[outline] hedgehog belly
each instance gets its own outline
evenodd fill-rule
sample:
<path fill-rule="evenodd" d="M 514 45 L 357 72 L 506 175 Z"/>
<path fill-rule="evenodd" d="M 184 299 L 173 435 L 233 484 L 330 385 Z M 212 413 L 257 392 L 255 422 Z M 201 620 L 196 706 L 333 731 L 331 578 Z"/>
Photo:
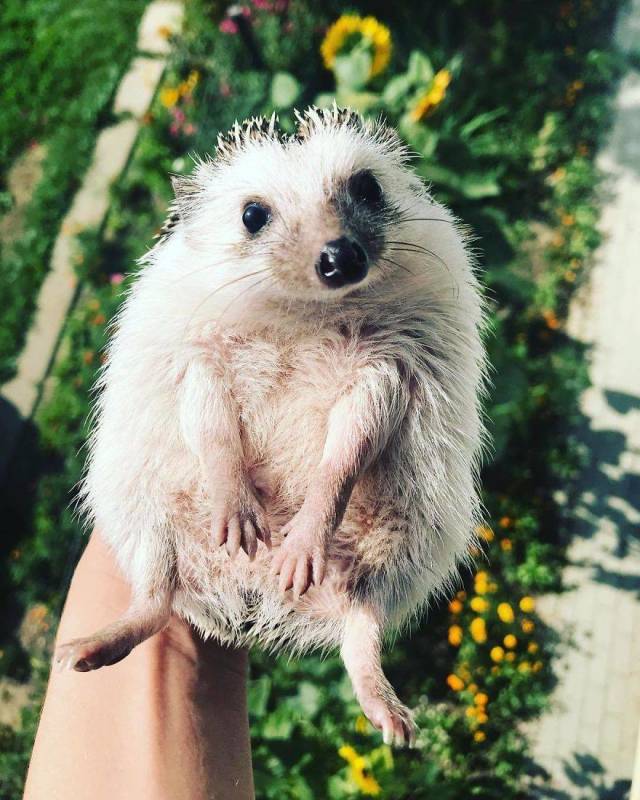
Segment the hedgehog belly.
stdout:
<path fill-rule="evenodd" d="M 365 601 L 378 606 L 393 618 L 397 609 L 390 607 L 391 584 L 397 587 L 407 547 L 410 521 L 404 518 L 391 497 L 372 499 L 376 492 L 376 482 L 370 477 L 355 489 L 341 525 L 335 533 L 330 546 L 326 577 L 321 586 L 312 586 L 302 598 L 294 600 L 291 590 L 282 595 L 278 587 L 278 577 L 270 574 L 272 555 L 261 543 L 253 563 L 242 550 L 231 560 L 224 547 L 214 548 L 211 542 L 208 515 L 204 501 L 189 504 L 191 512 L 174 521 L 174 544 L 177 560 L 177 574 L 174 609 L 205 635 L 235 646 L 258 645 L 267 649 L 282 649 L 295 653 L 318 648 L 337 647 L 341 642 L 346 614 L 354 603 Z M 269 507 L 274 551 L 281 542 L 279 530 L 294 512 L 281 498 L 272 498 Z"/>

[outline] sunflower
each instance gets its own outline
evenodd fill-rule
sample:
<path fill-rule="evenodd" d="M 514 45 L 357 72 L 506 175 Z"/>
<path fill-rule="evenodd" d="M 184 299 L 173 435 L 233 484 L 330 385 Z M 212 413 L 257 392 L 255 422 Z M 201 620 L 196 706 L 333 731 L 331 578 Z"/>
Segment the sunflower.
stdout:
<path fill-rule="evenodd" d="M 437 108 L 444 99 L 446 94 L 447 89 L 452 79 L 452 73 L 447 69 L 441 69 L 434 77 L 429 87 L 425 93 L 421 95 L 411 113 L 411 119 L 415 122 L 422 120 Z"/>
<path fill-rule="evenodd" d="M 381 73 L 389 63 L 391 52 L 391 37 L 389 29 L 372 16 L 363 17 L 353 14 L 346 14 L 339 17 L 329 28 L 321 45 L 320 50 L 326 69 L 332 69 L 336 58 L 345 48 L 346 43 L 352 45 L 361 40 L 365 40 L 372 50 L 372 62 L 370 74 L 371 78 Z"/>
<path fill-rule="evenodd" d="M 370 796 L 375 796 L 379 794 L 381 790 L 380 785 L 370 772 L 368 768 L 367 759 L 363 756 L 359 755 L 355 749 L 349 745 L 344 745 L 339 748 L 338 753 L 341 757 L 347 761 L 350 767 L 349 772 L 351 778 L 358 787 L 362 794 Z"/>

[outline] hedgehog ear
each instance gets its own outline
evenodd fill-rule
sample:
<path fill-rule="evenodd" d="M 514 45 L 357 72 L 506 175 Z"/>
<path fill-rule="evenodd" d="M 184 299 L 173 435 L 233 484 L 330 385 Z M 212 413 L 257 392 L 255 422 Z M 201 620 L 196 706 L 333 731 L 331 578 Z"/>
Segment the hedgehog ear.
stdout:
<path fill-rule="evenodd" d="M 169 204 L 165 220 L 157 236 L 160 243 L 168 238 L 181 221 L 185 218 L 189 205 L 192 203 L 196 190 L 194 183 L 189 177 L 171 175 L 170 178 L 174 194 L 174 198 Z"/>

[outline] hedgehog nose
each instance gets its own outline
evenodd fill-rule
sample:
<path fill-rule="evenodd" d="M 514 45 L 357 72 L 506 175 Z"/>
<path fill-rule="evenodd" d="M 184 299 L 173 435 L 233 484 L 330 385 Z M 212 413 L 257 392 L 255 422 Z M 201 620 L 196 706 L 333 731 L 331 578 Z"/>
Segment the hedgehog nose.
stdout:
<path fill-rule="evenodd" d="M 324 247 L 316 264 L 316 270 L 321 281 L 329 288 L 339 288 L 348 284 L 356 283 L 364 279 L 368 271 L 368 259 L 365 251 L 359 243 L 344 236 L 338 239 L 328 242 Z"/>

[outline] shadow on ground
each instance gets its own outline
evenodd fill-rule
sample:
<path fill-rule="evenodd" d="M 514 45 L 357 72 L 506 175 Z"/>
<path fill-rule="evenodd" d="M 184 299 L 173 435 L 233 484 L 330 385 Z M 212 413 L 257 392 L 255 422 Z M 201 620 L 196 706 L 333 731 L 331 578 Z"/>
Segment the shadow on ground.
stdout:
<path fill-rule="evenodd" d="M 536 765 L 532 767 L 531 773 L 533 793 L 538 800 L 624 800 L 628 798 L 631 785 L 631 781 L 627 780 L 611 779 L 606 776 L 604 768 L 598 759 L 589 753 L 574 753 L 571 759 L 563 761 L 563 769 L 568 788 L 564 789 L 556 788 L 550 783 L 550 775 L 543 769 Z"/>

